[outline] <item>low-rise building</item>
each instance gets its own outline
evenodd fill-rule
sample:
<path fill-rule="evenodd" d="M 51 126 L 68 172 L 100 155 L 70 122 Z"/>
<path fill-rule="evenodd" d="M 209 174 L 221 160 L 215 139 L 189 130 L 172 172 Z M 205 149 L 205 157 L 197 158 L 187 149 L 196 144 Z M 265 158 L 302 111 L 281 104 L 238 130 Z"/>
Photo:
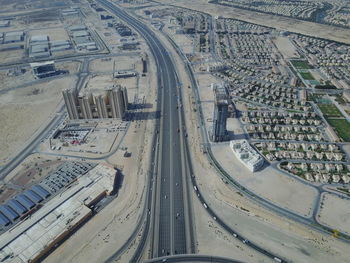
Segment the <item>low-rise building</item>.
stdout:
<path fill-rule="evenodd" d="M 332 175 L 332 180 L 334 183 L 338 183 L 340 180 L 340 176 L 336 174 Z"/>
<path fill-rule="evenodd" d="M 264 162 L 264 160 L 262 156 L 251 146 L 247 140 L 238 140 L 236 141 L 231 141 L 230 143 L 230 147 L 233 152 L 238 159 L 252 172 L 254 172 L 258 170 L 263 166 Z"/>
<path fill-rule="evenodd" d="M 350 177 L 347 175 L 343 175 L 342 177 L 342 181 L 347 184 L 348 183 L 350 182 Z"/>

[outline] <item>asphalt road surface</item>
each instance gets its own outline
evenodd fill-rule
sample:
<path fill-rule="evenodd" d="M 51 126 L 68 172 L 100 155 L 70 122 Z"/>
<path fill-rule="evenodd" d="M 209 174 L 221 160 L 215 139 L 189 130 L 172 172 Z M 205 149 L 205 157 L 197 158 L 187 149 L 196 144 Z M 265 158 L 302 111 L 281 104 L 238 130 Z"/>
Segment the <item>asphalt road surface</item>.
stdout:
<path fill-rule="evenodd" d="M 160 140 L 158 163 L 159 168 L 158 170 L 154 221 L 153 228 L 153 256 L 156 257 L 168 255 L 191 253 L 192 241 L 190 233 L 193 229 L 191 223 L 189 207 L 188 203 L 191 198 L 187 198 L 188 190 L 186 177 L 188 172 L 187 163 L 188 159 L 184 157 L 184 130 L 181 117 L 181 96 L 178 89 L 179 87 L 175 67 L 169 54 L 160 41 L 148 27 L 115 6 L 104 0 L 100 0 L 103 4 L 137 30 L 146 40 L 156 61 L 158 72 L 160 79 L 160 94 L 161 118 L 159 130 Z"/>

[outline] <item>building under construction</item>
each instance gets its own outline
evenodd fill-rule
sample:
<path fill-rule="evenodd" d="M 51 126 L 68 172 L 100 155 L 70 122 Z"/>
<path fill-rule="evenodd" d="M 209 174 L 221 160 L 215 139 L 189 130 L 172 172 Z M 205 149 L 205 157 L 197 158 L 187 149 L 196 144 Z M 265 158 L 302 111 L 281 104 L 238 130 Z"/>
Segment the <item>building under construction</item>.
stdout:
<path fill-rule="evenodd" d="M 214 108 L 213 120 L 213 124 L 211 134 L 211 138 L 213 142 L 217 142 L 224 141 L 228 139 L 228 133 L 226 127 L 228 112 L 229 100 L 226 88 L 222 85 L 215 85 L 213 84 L 212 86 L 215 97 Z"/>
<path fill-rule="evenodd" d="M 123 118 L 128 108 L 128 102 L 127 89 L 119 85 L 115 85 L 107 89 L 102 90 L 85 92 L 78 95 L 75 89 L 69 89 L 63 90 L 63 95 L 66 107 L 68 112 L 69 118 L 73 120 L 76 119 L 116 118 Z"/>

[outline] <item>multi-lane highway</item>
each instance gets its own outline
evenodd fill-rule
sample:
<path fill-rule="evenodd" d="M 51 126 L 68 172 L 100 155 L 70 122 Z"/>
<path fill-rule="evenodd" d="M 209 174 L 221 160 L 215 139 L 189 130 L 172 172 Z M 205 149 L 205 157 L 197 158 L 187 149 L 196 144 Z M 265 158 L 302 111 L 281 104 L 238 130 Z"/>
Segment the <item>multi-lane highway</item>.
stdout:
<path fill-rule="evenodd" d="M 155 59 L 158 71 L 160 89 L 158 93 L 161 113 L 161 120 L 157 124 L 157 130 L 159 145 L 157 148 L 158 153 L 154 163 L 158 168 L 155 172 L 157 175 L 154 184 L 154 200 L 152 209 L 149 210 L 153 212 L 151 226 L 152 230 L 150 234 L 152 240 L 151 244 L 152 256 L 155 257 L 169 255 L 193 253 L 195 248 L 193 237 L 193 232 L 191 208 L 186 176 L 190 173 L 189 169 L 188 160 L 185 155 L 184 125 L 182 119 L 181 95 L 179 91 L 179 85 L 174 65 L 167 51 L 159 40 L 150 29 L 114 5 L 104 0 L 98 1 L 129 24 L 142 35 L 148 44 Z"/>
<path fill-rule="evenodd" d="M 194 263 L 192 262 L 209 263 L 242 263 L 242 261 L 239 261 L 231 259 L 220 257 L 209 256 L 203 255 L 176 255 L 178 256 L 164 257 L 158 258 L 145 261 L 144 263 L 164 263 L 164 262 L 168 263 L 179 262 L 189 262 Z"/>
<path fill-rule="evenodd" d="M 140 244 L 133 258 L 133 262 L 137 262 L 141 257 L 147 238 L 151 237 L 151 257 L 155 258 L 169 255 L 195 253 L 194 231 L 192 221 L 190 195 L 187 182 L 190 181 L 197 196 L 203 207 L 214 220 L 230 234 L 251 248 L 279 262 L 286 262 L 270 252 L 240 235 L 219 218 L 205 201 L 196 182 L 193 172 L 188 144 L 184 135 L 186 128 L 184 121 L 184 113 L 182 107 L 181 94 L 174 64 L 168 52 L 161 42 L 149 28 L 107 0 L 97 0 L 116 15 L 128 23 L 144 37 L 155 59 L 158 72 L 158 83 L 160 87 L 158 91 L 158 109 L 162 114 L 161 120 L 157 122 L 156 127 L 157 131 L 154 140 L 157 146 L 152 157 L 154 161 L 153 172 L 156 176 L 149 178 L 156 178 L 149 188 L 147 204 L 147 214 L 143 233 Z M 185 257 L 181 257 L 172 262 L 185 262 L 192 259 Z M 170 259 L 163 258 L 161 262 L 165 262 Z M 153 203 L 150 198 L 152 193 L 154 198 Z M 154 231 L 149 231 L 150 227 Z"/>

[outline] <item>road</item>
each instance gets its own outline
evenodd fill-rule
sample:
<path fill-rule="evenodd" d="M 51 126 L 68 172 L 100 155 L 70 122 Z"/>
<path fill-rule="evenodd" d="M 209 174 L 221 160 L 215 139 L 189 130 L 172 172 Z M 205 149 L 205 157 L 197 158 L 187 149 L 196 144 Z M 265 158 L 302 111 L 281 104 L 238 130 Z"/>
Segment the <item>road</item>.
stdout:
<path fill-rule="evenodd" d="M 219 257 L 210 256 L 202 255 L 180 255 L 182 256 L 178 256 L 166 257 L 158 258 L 146 261 L 143 263 L 161 263 L 168 262 L 166 263 L 177 262 L 200 262 L 205 263 L 203 262 L 214 263 L 242 263 L 242 261 L 239 261 L 231 259 Z"/>
<path fill-rule="evenodd" d="M 110 10 L 115 14 L 121 18 L 135 29 L 146 41 L 149 46 L 157 64 L 160 88 L 159 95 L 161 114 L 161 119 L 156 128 L 159 135 L 159 148 L 157 146 L 158 156 L 154 163 L 158 168 L 156 172 L 154 203 L 152 208 L 153 216 L 151 236 L 151 248 L 153 257 L 178 254 L 185 254 L 194 252 L 194 246 L 191 208 L 189 194 L 188 195 L 187 177 L 190 172 L 189 169 L 188 160 L 185 156 L 185 130 L 182 119 L 181 95 L 179 91 L 179 82 L 176 75 L 176 71 L 172 59 L 163 45 L 150 29 L 143 24 L 114 5 L 104 0 L 98 1 Z"/>
<path fill-rule="evenodd" d="M 178 84 L 175 67 L 167 50 L 153 32 L 146 26 L 114 5 L 105 0 L 97 0 L 102 4 L 138 31 L 145 39 L 151 50 L 156 62 L 160 87 L 158 91 L 158 101 L 162 114 L 162 118 L 156 126 L 156 137 L 159 131 L 159 139 L 154 139 L 157 150 L 153 151 L 158 158 L 153 157 L 156 172 L 154 184 L 149 189 L 148 197 L 153 194 L 154 200 L 153 205 L 150 198 L 146 201 L 148 205 L 145 227 L 138 247 L 134 256 L 131 261 L 135 263 L 139 260 L 148 236 L 150 220 L 153 222 L 151 239 L 152 247 L 151 257 L 155 258 L 169 255 L 195 253 L 195 248 L 193 235 L 194 230 L 190 220 L 192 217 L 190 208 L 190 203 L 186 201 L 189 197 L 187 181 L 190 181 L 198 199 L 202 204 L 207 213 L 225 230 L 249 247 L 273 259 L 279 258 L 274 254 L 251 242 L 231 228 L 214 212 L 203 197 L 198 186 L 193 172 L 189 147 L 184 135 L 186 128 L 183 121 L 184 117 L 181 100 L 181 93 L 178 89 Z M 181 256 L 177 262 L 188 262 L 187 256 Z"/>
<path fill-rule="evenodd" d="M 1 167 L 0 172 L 0 179 L 4 178 L 15 168 L 28 156 L 34 151 L 44 138 L 48 136 L 56 126 L 57 126 L 62 122 L 65 117 L 64 111 L 66 106 L 62 103 L 59 109 L 57 114 L 50 120 L 46 127 L 41 130 L 41 131 L 21 152 L 5 165 Z M 79 90 L 81 89 L 85 80 L 88 75 L 88 71 L 89 61 L 88 59 L 84 59 L 83 65 L 80 73 L 78 74 L 79 78 L 75 87 Z"/>

